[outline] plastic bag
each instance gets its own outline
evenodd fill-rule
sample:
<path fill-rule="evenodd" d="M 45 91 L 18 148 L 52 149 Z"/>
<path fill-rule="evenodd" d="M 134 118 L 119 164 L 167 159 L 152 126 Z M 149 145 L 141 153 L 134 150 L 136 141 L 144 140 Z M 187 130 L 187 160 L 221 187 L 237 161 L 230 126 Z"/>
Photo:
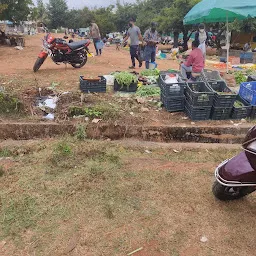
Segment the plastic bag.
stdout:
<path fill-rule="evenodd" d="M 99 50 L 103 49 L 104 45 L 103 41 L 101 40 L 96 43 L 96 48 Z"/>
<path fill-rule="evenodd" d="M 145 51 L 144 53 L 145 47 L 140 46 L 139 50 L 139 54 L 138 58 L 139 56 L 139 61 L 142 61 L 140 62 L 145 61 Z"/>
<path fill-rule="evenodd" d="M 206 45 L 204 41 L 202 44 L 200 44 L 198 48 L 201 49 L 201 50 L 204 56 L 205 54 L 206 56 Z"/>

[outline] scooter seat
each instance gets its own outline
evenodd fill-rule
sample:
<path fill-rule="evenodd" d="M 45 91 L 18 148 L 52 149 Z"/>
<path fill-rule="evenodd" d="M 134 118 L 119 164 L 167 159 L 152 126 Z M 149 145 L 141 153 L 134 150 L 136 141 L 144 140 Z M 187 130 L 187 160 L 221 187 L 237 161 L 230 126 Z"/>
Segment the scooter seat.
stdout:
<path fill-rule="evenodd" d="M 78 49 L 82 47 L 88 43 L 88 40 L 83 40 L 76 42 L 68 43 L 68 46 L 73 50 L 74 50 Z"/>

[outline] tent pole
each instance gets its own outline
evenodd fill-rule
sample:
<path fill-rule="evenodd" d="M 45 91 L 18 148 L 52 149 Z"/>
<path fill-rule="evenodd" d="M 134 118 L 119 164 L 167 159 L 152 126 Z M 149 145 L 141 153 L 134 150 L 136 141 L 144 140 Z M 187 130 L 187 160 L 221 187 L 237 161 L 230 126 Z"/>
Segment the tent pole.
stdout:
<path fill-rule="evenodd" d="M 229 52 L 230 48 L 229 41 L 229 30 L 228 15 L 228 11 L 226 14 L 226 20 L 227 32 L 226 36 L 227 48 L 227 63 L 226 61 L 227 67 L 227 75 L 229 71 Z"/>

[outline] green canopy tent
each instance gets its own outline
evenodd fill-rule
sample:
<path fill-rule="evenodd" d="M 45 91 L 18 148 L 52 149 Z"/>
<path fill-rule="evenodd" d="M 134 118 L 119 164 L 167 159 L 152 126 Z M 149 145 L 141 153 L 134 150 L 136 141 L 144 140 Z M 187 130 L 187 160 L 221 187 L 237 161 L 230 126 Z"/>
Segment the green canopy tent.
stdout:
<path fill-rule="evenodd" d="M 229 58 L 229 39 L 228 34 L 229 36 L 229 30 L 228 23 L 233 21 L 237 19 L 238 20 L 242 20 L 248 18 L 252 18 L 256 17 L 256 0 L 203 0 L 195 5 L 184 18 L 183 22 L 184 25 L 201 23 L 207 23 L 226 22 L 227 26 L 227 34 L 226 38 L 227 42 L 227 61 Z M 227 72 L 228 70 L 228 60 L 227 62 Z"/>

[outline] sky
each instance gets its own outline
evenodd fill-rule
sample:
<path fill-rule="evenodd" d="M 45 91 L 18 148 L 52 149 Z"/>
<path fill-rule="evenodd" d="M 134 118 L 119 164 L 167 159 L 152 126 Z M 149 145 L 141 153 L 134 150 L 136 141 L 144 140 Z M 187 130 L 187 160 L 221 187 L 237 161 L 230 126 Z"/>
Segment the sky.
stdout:
<path fill-rule="evenodd" d="M 116 2 L 116 0 L 67 0 L 68 5 L 70 9 L 75 8 L 80 8 L 85 6 L 92 7 L 98 6 L 97 7 L 103 6 L 107 6 L 111 4 L 115 4 Z M 131 3 L 136 1 L 137 0 L 120 0 L 121 4 L 124 1 L 124 2 Z M 44 2 L 49 2 L 46 0 L 44 0 Z M 36 0 L 32 0 L 35 2 L 36 4 Z"/>

